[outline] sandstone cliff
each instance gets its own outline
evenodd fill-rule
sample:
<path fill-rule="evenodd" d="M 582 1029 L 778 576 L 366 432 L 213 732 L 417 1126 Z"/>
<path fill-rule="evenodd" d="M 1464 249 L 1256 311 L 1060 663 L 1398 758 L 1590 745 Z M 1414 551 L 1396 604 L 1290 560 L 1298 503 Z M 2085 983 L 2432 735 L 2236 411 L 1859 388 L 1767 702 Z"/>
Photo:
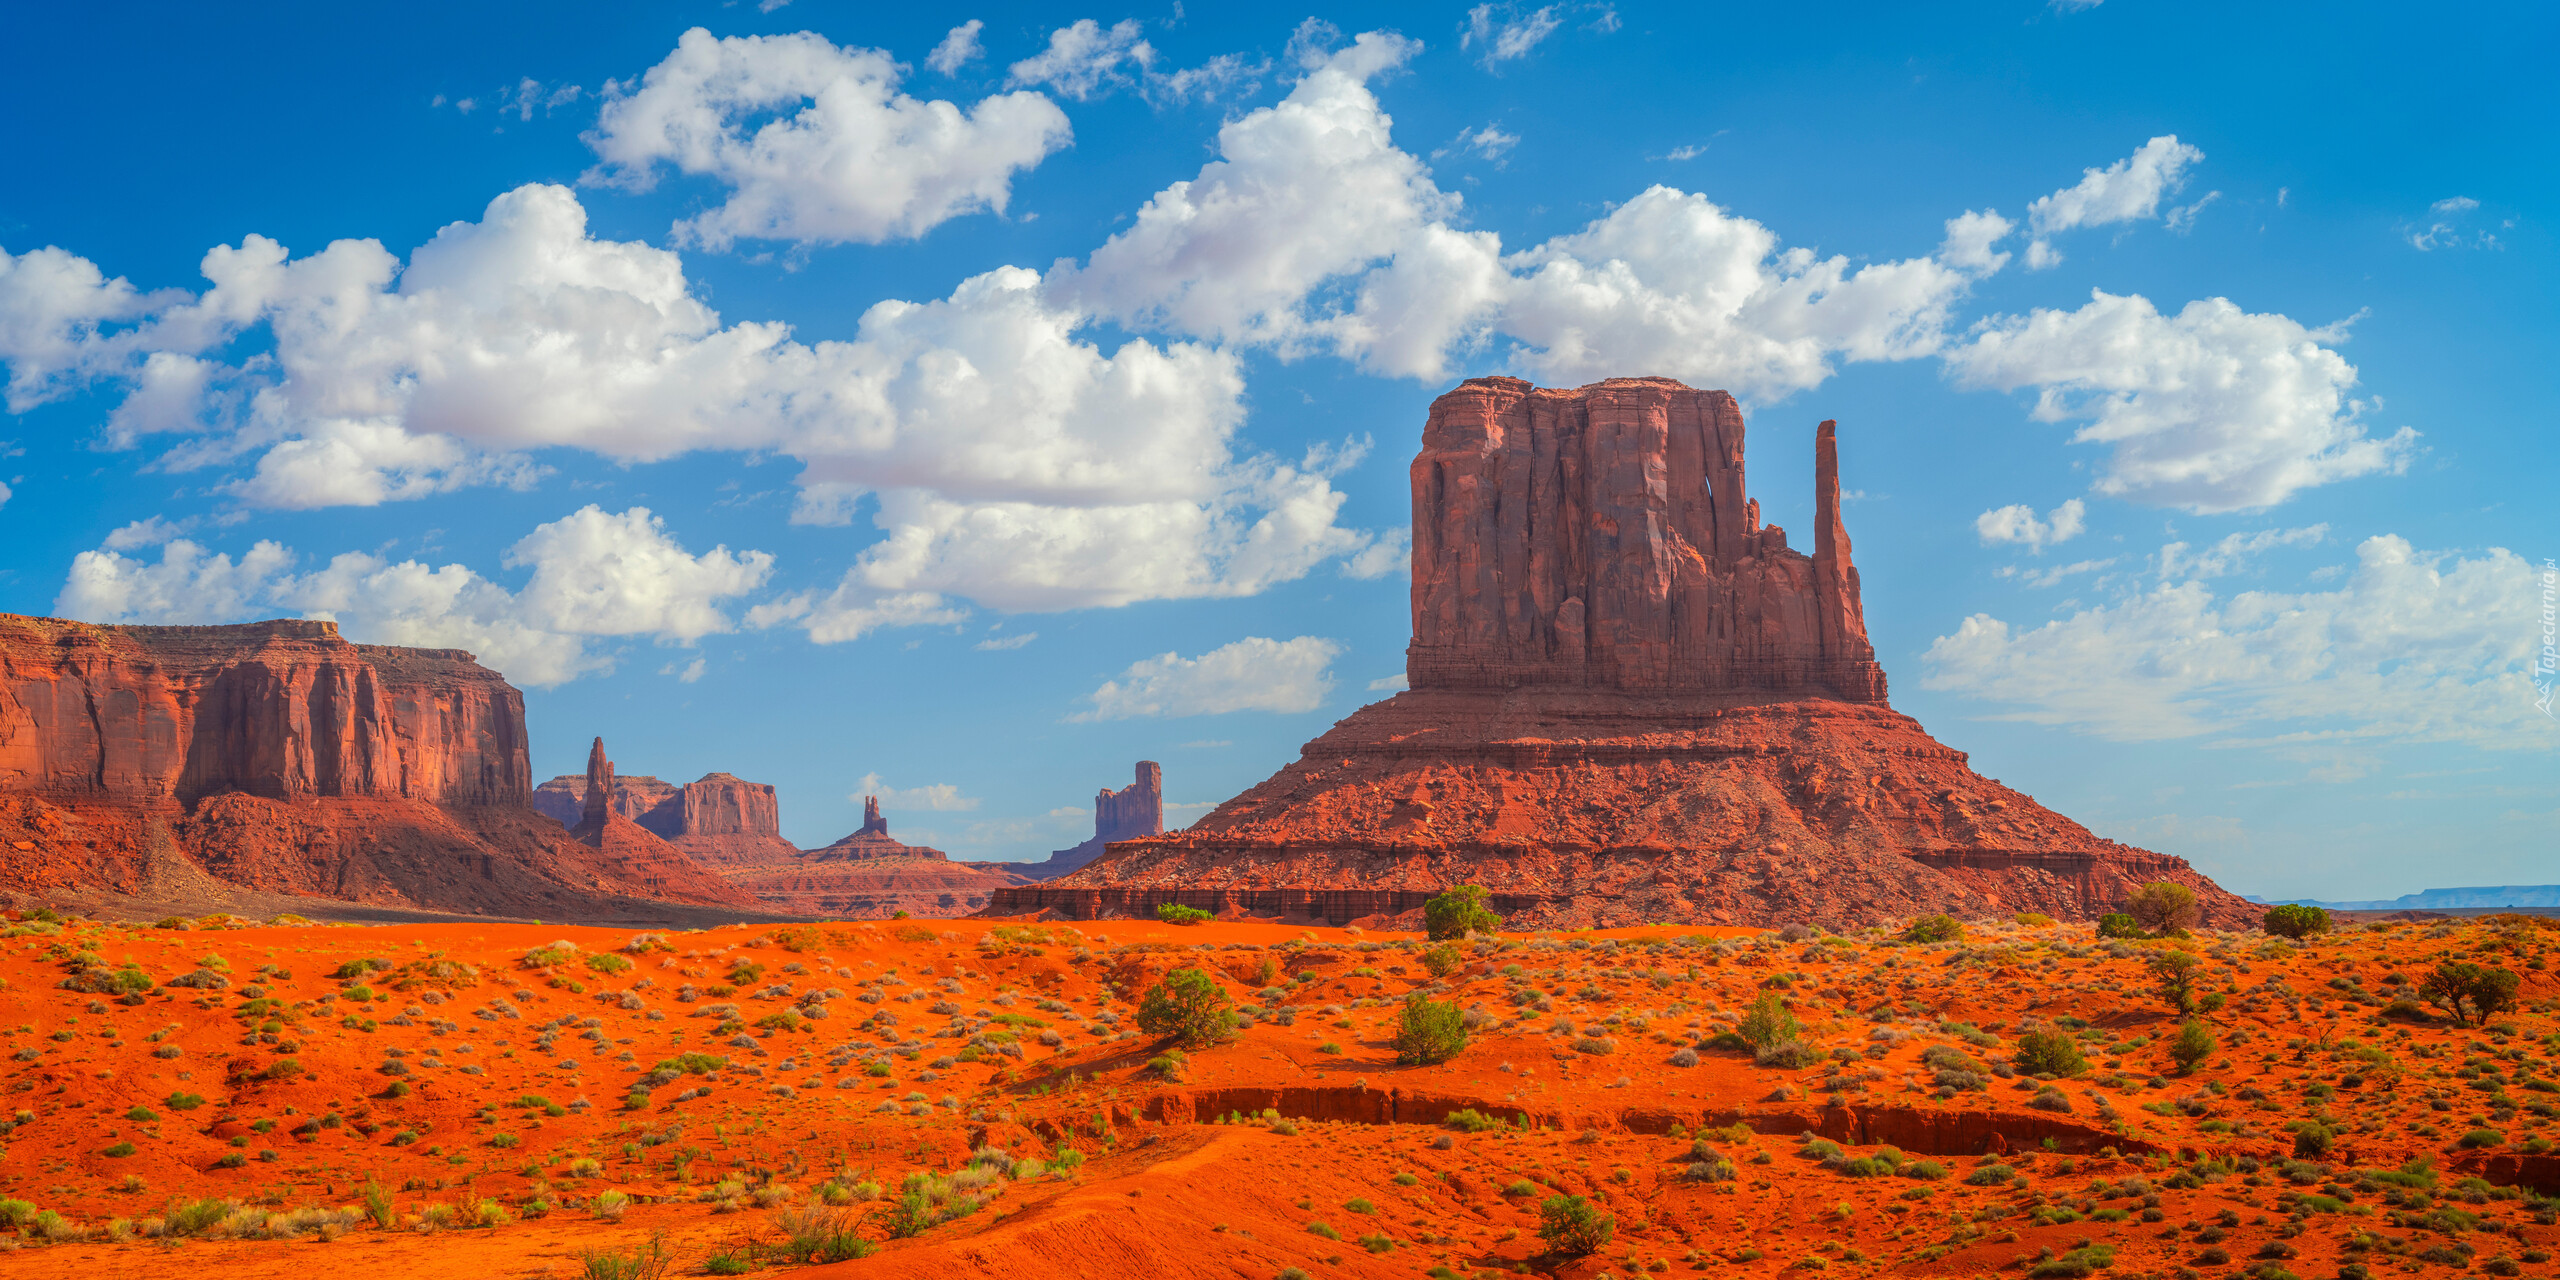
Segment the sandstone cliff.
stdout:
<path fill-rule="evenodd" d="M 577 845 L 533 812 L 521 694 L 463 652 L 349 644 L 330 622 L 287 620 L 221 627 L 123 627 L 0 614 L 0 869 L 12 891 L 101 890 L 137 894 L 178 874 L 251 892 L 295 894 L 377 904 L 560 918 L 633 916 L 633 899 L 741 902 L 716 880 L 623 861 Z"/>
<path fill-rule="evenodd" d="M 1057 881 L 997 891 L 989 914 L 1144 915 L 1162 903 L 1335 921 L 1403 916 L 1450 884 L 1482 883 L 1519 926 L 1550 927 L 1668 922 L 1859 925 L 1941 910 L 1974 917 L 2030 910 L 2081 920 L 2112 909 L 2143 882 L 2173 879 L 2197 890 L 2212 921 L 2236 925 L 2255 913 L 2177 858 L 2111 842 L 1986 777 L 1885 702 L 1842 518 L 1835 424 L 1816 429 L 1815 554 L 1793 552 L 1742 487 L 1742 420 L 1730 397 L 1659 379 L 1619 379 L 1565 392 L 1500 378 L 1472 380 L 1435 402 L 1412 476 L 1415 513 L 1409 691 L 1360 710 L 1308 745 L 1297 762 L 1180 833 L 1114 842 L 1105 858 Z"/>

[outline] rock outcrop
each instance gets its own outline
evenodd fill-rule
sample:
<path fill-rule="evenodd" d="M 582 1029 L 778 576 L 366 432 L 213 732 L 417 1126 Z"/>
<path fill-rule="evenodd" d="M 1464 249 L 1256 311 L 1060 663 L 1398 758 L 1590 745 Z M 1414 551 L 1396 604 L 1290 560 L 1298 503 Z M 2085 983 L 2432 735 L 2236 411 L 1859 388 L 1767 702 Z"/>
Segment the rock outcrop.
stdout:
<path fill-rule="evenodd" d="M 1097 794 L 1094 811 L 1095 835 L 1070 848 L 1053 852 L 1044 862 L 993 864 L 1032 880 L 1049 880 L 1081 868 L 1103 855 L 1109 842 L 1159 834 L 1164 831 L 1161 765 L 1153 761 L 1138 761 L 1132 784 L 1119 790 L 1102 789 Z"/>
<path fill-rule="evenodd" d="M 865 797 L 865 817 L 860 829 L 823 848 L 795 852 L 791 858 L 751 866 L 731 864 L 720 869 L 729 882 L 772 911 L 850 919 L 883 919 L 904 911 L 915 916 L 945 917 L 968 914 L 985 907 L 996 889 L 1025 882 L 1003 865 L 954 861 L 939 849 L 904 844 L 891 836 L 876 797 Z"/>
<path fill-rule="evenodd" d="M 1666 922 L 1857 925 L 1940 911 L 1975 917 L 2029 910 L 2081 920 L 2112 909 L 2143 882 L 2168 879 L 2194 887 L 2215 923 L 2252 920 L 2252 910 L 2177 858 L 2108 841 L 1989 778 L 1885 702 L 1842 518 L 1835 424 L 1816 429 L 1815 553 L 1793 551 L 1743 490 L 1741 417 L 1730 397 L 1661 379 L 1619 379 L 1564 392 L 1494 377 L 1470 381 L 1435 402 L 1412 477 L 1415 516 L 1409 690 L 1360 710 L 1308 745 L 1297 762 L 1180 833 L 1114 842 L 1103 859 L 1056 881 L 997 891 L 989 914 L 1144 915 L 1163 903 L 1339 922 L 1413 915 L 1427 898 L 1455 883 L 1484 884 L 1516 925 L 1550 927 Z"/>
<path fill-rule="evenodd" d="M 780 834 L 777 797 L 773 786 L 745 781 L 725 772 L 714 772 L 679 787 L 648 775 L 615 774 L 608 800 L 610 808 L 710 868 L 765 865 L 794 858 L 799 850 Z M 588 779 L 582 774 L 557 776 L 534 790 L 533 806 L 567 827 L 584 821 Z"/>
<path fill-rule="evenodd" d="M 176 874 L 246 891 L 424 908 L 565 919 L 644 916 L 648 900 L 738 903 L 738 896 L 698 872 L 633 865 L 575 843 L 532 811 L 522 695 L 466 652 L 349 644 L 329 621 L 283 620 L 219 627 L 126 627 L 0 614 L 0 873 L 17 893 L 86 889 L 138 894 Z"/>
<path fill-rule="evenodd" d="M 1537 389 L 1515 378 L 1471 380 L 1434 403 L 1410 477 L 1414 509 L 1413 622 L 1406 668 L 1415 690 L 1530 687 L 1770 692 L 1869 703 L 1885 701 L 1885 680 L 1866 635 L 1856 573 L 1841 520 L 1833 423 L 1819 428 L 1814 555 L 1793 551 L 1780 527 L 1762 524 L 1744 485 L 1743 420 L 1732 396 L 1659 379 L 1614 380 L 1570 391 Z"/>

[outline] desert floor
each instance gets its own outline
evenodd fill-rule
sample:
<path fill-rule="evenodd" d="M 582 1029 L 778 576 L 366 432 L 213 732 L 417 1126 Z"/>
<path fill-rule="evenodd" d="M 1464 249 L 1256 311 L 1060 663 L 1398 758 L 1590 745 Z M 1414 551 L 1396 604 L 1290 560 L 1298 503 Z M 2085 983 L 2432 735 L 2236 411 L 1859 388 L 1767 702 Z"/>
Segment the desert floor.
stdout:
<path fill-rule="evenodd" d="M 0 1197 L 0 1276 L 287 1277 L 320 1267 L 402 1277 L 653 1275 L 622 1265 L 654 1248 L 670 1274 L 1272 1277 L 1753 1273 L 2072 1276 L 2558 1274 L 2560 1158 L 2552 1155 L 2560 988 L 2544 965 L 2560 932 L 2513 917 L 2444 924 L 2358 925 L 2301 943 L 2222 933 L 2168 941 L 2097 940 L 2090 926 L 1975 922 L 1959 942 L 1905 943 L 1892 934 L 1666 928 L 1482 938 L 1431 956 L 1419 935 L 1253 923 L 915 921 L 654 933 L 528 925 L 160 927 L 32 920 L 0 929 Z M 1135 1011 L 1164 973 L 1189 966 L 1211 972 L 1252 1025 L 1168 1070 Z M 2518 1007 L 2465 1027 L 2414 1001 L 2427 973 L 2460 960 L 2520 973 Z M 2186 1072 L 2168 1054 L 2180 1028 L 2145 959 L 2162 948 L 2194 953 L 2215 1050 Z M 1416 991 L 1469 1009 L 1472 1043 L 1441 1065 L 1399 1065 L 1394 1039 L 1404 1000 Z M 1716 1038 L 1765 993 L 1790 1004 L 1818 1061 L 1774 1068 Z M 1607 1243 L 1577 1256 L 1540 1237 L 1542 1204 L 1579 1196 L 1611 1221 Z M 2007 1067 L 2023 1033 L 2070 1035 L 2088 1070 L 2041 1082 Z"/>

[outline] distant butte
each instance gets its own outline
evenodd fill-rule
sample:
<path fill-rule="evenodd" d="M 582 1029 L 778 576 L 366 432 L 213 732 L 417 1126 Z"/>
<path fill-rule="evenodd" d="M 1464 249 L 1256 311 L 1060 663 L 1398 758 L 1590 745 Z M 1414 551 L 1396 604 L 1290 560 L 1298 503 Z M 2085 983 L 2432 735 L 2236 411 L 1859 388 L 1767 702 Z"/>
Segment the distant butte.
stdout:
<path fill-rule="evenodd" d="M 2143 882 L 2171 879 L 2197 891 L 2210 924 L 2246 922 L 2253 910 L 2177 858 L 2106 840 L 1991 779 L 1887 704 L 1841 510 L 1836 425 L 1817 428 L 1813 554 L 1794 549 L 1744 489 L 1743 418 L 1732 396 L 1660 378 L 1614 379 L 1569 391 L 1489 377 L 1468 381 L 1434 402 L 1410 476 L 1414 516 L 1408 690 L 1354 713 L 1305 747 L 1300 760 L 1181 832 L 1112 842 L 1106 857 L 1053 882 L 997 890 L 989 914 L 1142 915 L 1169 901 L 1220 911 L 1332 921 L 1413 918 L 1427 898 L 1451 884 L 1482 883 L 1519 927 L 1614 926 L 1653 922 L 1856 925 L 1940 911 L 1976 918 L 2027 911 L 2080 920 L 2114 909 Z"/>

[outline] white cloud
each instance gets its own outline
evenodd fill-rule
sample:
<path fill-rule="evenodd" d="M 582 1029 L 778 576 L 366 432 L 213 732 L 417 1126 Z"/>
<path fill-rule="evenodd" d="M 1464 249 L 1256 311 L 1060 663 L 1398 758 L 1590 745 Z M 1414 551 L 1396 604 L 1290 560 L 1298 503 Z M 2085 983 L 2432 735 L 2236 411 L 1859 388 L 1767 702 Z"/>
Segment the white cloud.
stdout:
<path fill-rule="evenodd" d="M 2081 182 L 2037 199 L 2028 206 L 2029 223 L 2039 243 L 2054 233 L 2075 228 L 2149 219 L 2156 215 L 2162 198 L 2184 187 L 2188 169 L 2206 158 L 2200 149 L 2180 142 L 2173 134 L 2152 138 L 2130 156 L 2104 168 L 2086 168 Z M 2042 267 L 2059 260 L 2059 255 L 2031 245 L 2030 267 Z"/>
<path fill-rule="evenodd" d="M 648 634 L 685 642 L 734 629 L 718 602 L 757 590 L 769 576 L 774 557 L 758 550 L 733 555 L 724 545 L 700 556 L 690 555 L 665 532 L 663 520 L 639 506 L 615 516 L 592 505 L 540 527 L 513 546 L 502 563 L 511 568 L 532 568 L 531 578 L 517 599 L 527 619 L 549 630 L 596 635 Z"/>
<path fill-rule="evenodd" d="M 733 555 L 722 547 L 697 558 L 684 553 L 645 508 L 611 516 L 592 506 L 535 530 L 510 550 L 507 565 L 533 568 L 531 584 L 515 594 L 458 563 L 436 567 L 349 551 L 309 574 L 295 574 L 296 554 L 276 542 L 261 539 L 236 561 L 185 538 L 158 539 L 160 531 L 127 526 L 125 548 L 146 537 L 164 542 L 157 563 L 123 554 L 112 534 L 106 548 L 77 554 L 55 606 L 57 614 L 89 621 L 200 625 L 282 615 L 336 620 L 350 638 L 363 642 L 466 649 L 520 683 L 544 687 L 613 668 L 613 659 L 590 649 L 584 636 L 642 636 L 683 644 L 732 627 L 716 603 L 760 586 L 771 562 L 763 552 Z"/>
<path fill-rule="evenodd" d="M 2163 225 L 2171 232 L 2182 235 L 2192 231 L 2197 217 L 2202 210 L 2221 199 L 2223 193 L 2214 189 L 2192 203 L 2171 210 L 2163 217 Z"/>
<path fill-rule="evenodd" d="M 0 248 L 0 358 L 10 365 L 5 404 L 11 413 L 23 413 L 71 390 L 113 356 L 105 330 L 111 323 L 138 318 L 167 300 L 140 292 L 122 278 L 108 278 L 93 262 L 55 247 L 45 247 L 14 256 Z"/>
<path fill-rule="evenodd" d="M 513 90 L 502 92 L 498 100 L 500 111 L 514 110 L 521 121 L 530 121 L 535 111 L 540 110 L 547 116 L 558 108 L 578 100 L 585 91 L 577 84 L 547 85 L 525 76 Z"/>
<path fill-rule="evenodd" d="M 661 675 L 674 675 L 682 683 L 697 683 L 707 671 L 707 658 L 698 654 L 680 669 L 672 662 L 660 670 Z"/>
<path fill-rule="evenodd" d="M 2152 138 L 2130 156 L 2104 168 L 2087 168 L 2080 183 L 2034 200 L 2029 206 L 2029 224 L 2039 236 L 2074 228 L 2153 218 L 2163 197 L 2183 186 L 2187 169 L 2205 158 L 2201 149 L 2180 142 L 2173 134 Z"/>
<path fill-rule="evenodd" d="M 1039 638 L 1036 630 L 1003 637 L 993 637 L 976 643 L 973 648 L 980 651 L 1003 651 L 1021 649 Z"/>
<path fill-rule="evenodd" d="M 2405 238 L 2410 245 L 2423 253 L 2445 248 L 2468 248 L 2497 249 L 2503 247 L 2499 237 L 2487 230 L 2468 232 L 2463 227 L 2464 216 L 2481 208 L 2479 200 L 2468 197 L 2456 196 L 2434 202 L 2428 211 L 2433 220 L 2422 227 L 2412 226 L 2405 233 Z"/>
<path fill-rule="evenodd" d="M 2015 565 L 2004 565 L 1993 571 L 1995 577 L 2013 579 L 2030 588 L 2047 589 L 2061 584 L 2071 578 L 2109 568 L 2121 561 L 2121 556 L 2087 560 L 2041 569 Z"/>
<path fill-rule="evenodd" d="M 984 27 L 983 20 L 971 19 L 966 23 L 953 27 L 928 55 L 926 63 L 929 68 L 945 76 L 953 75 L 963 66 L 983 56 L 980 34 Z"/>
<path fill-rule="evenodd" d="M 1366 688 L 1370 692 L 1394 692 L 1403 691 L 1409 688 L 1407 673 L 1399 672 L 1391 675 L 1374 679 L 1368 682 Z"/>
<path fill-rule="evenodd" d="M 199 521 L 193 516 L 172 521 L 155 514 L 143 520 L 132 522 L 108 534 L 101 544 L 106 550 L 117 551 L 164 544 L 188 534 Z"/>
<path fill-rule="evenodd" d="M 1369 535 L 1336 527 L 1332 464 L 1292 466 L 1237 450 L 1244 387 L 1237 356 L 1193 343 L 1128 342 L 1109 353 L 1078 337 L 1089 317 L 1048 301 L 1034 272 L 1008 267 L 964 281 L 947 300 L 875 304 L 849 341 L 794 342 L 780 324 L 727 324 L 695 297 L 673 252 L 588 237 L 583 208 L 566 188 L 531 185 L 498 197 L 482 221 L 445 227 L 406 267 L 373 242 L 339 242 L 298 261 L 263 237 L 207 255 L 208 293 L 168 304 L 126 334 L 82 337 L 94 348 L 123 343 L 129 407 L 151 394 L 149 366 L 129 357 L 150 341 L 209 349 L 263 318 L 276 334 L 273 354 L 232 369 L 185 356 L 189 404 L 149 415 L 191 435 L 159 462 L 173 470 L 255 460 L 229 491 L 253 504 L 294 508 L 400 500 L 474 483 L 529 481 L 525 450 L 559 445 L 641 462 L 701 449 L 778 452 L 802 460 L 799 520 L 843 525 L 867 507 L 887 538 L 863 552 L 838 591 L 760 606 L 759 623 L 795 620 L 838 640 L 877 626 L 955 618 L 954 595 L 1010 610 L 1085 607 L 1164 597 L 1249 594 L 1370 545 Z M 75 350 L 82 366 L 108 357 Z"/>
<path fill-rule="evenodd" d="M 1522 58 L 1562 25 L 1557 6 L 1543 6 L 1524 15 L 1513 5 L 1486 3 L 1469 10 L 1461 30 L 1460 49 L 1478 48 L 1478 63 L 1488 71 L 1497 69 L 1499 63 Z"/>
<path fill-rule="evenodd" d="M 2301 528 L 2266 530 L 2228 535 L 2201 551 L 2195 551 L 2185 542 L 2170 542 L 2161 548 L 2157 558 L 2157 574 L 2160 581 L 2197 580 L 2225 576 L 2243 568 L 2249 559 L 2275 548 L 2312 546 L 2324 541 L 2330 527 L 2324 523 Z"/>
<path fill-rule="evenodd" d="M 675 225 L 676 239 L 723 249 L 742 237 L 826 244 L 912 238 L 965 213 L 1006 210 L 1013 173 L 1029 169 L 1071 138 L 1065 114 L 1037 92 L 994 95 L 967 109 L 949 101 L 916 99 L 897 90 L 902 68 L 883 51 L 837 47 L 815 34 L 717 39 L 697 27 L 633 89 L 612 84 L 589 143 L 601 160 L 586 180 L 642 190 L 653 184 L 662 161 L 685 173 L 710 176 L 733 190 L 726 203 Z"/>
<path fill-rule="evenodd" d="M 1519 135 L 1506 132 L 1497 125 L 1490 124 L 1462 129 L 1447 147 L 1433 153 L 1435 159 L 1457 151 L 1470 151 L 1499 165 L 1503 156 L 1520 142 Z"/>
<path fill-rule="evenodd" d="M 1241 711 L 1297 713 L 1316 710 L 1335 687 L 1328 664 L 1344 650 L 1336 641 L 1315 637 L 1300 637 L 1285 641 L 1250 636 L 1191 659 L 1169 652 L 1133 663 L 1118 679 L 1104 683 L 1090 697 L 1094 709 L 1069 717 L 1075 721 L 1216 714 Z"/>
<path fill-rule="evenodd" d="M 5 506 L 14 493 L 6 483 L 0 483 L 0 506 Z"/>
<path fill-rule="evenodd" d="M 1842 255 L 1822 259 L 1804 247 L 1779 251 L 1777 235 L 1755 220 L 1731 215 L 1703 197 L 1656 185 L 1584 229 L 1504 260 L 1506 269 L 1523 277 L 1507 287 L 1498 326 L 1527 345 L 1517 363 L 1555 385 L 1571 385 L 1641 369 L 1751 396 L 1776 396 L 1818 385 L 1832 373 L 1834 359 L 1897 360 L 1934 353 L 1942 344 L 1950 306 L 1970 288 L 1970 276 L 1932 258 L 1876 263 L 1854 269 Z"/>
<path fill-rule="evenodd" d="M 1411 534 L 1408 528 L 1397 528 L 1381 533 L 1374 542 L 1345 560 L 1343 571 L 1346 577 L 1363 580 L 1373 580 L 1409 570 L 1411 554 Z"/>
<path fill-rule="evenodd" d="M 2360 419 L 2368 405 L 2347 398 L 2357 373 L 2331 346 L 2344 340 L 2344 324 L 2312 330 L 2281 314 L 2247 314 L 2224 298 L 2194 301 L 2175 316 L 2163 316 L 2146 298 L 2092 292 L 2092 302 L 2074 311 L 2038 309 L 2026 317 L 1997 317 L 1970 343 L 1947 352 L 1947 365 L 1962 384 L 2011 391 L 2033 386 L 2040 393 L 2032 416 L 2041 421 L 2086 420 L 2073 440 L 2112 446 L 2095 490 L 2139 502 L 2213 513 L 2270 506 L 2305 488 L 2363 475 L 2404 470 L 2418 434 L 2405 426 L 2386 439 L 2370 439 Z"/>
<path fill-rule="evenodd" d="M 1923 686 L 2015 707 L 1998 718 L 2061 726 L 2120 741 L 2169 739 L 2247 730 L 2263 735 L 2217 743 L 2311 754 L 2386 741 L 2548 749 L 2560 743 L 2560 729 L 2533 710 L 2524 668 L 2539 637 L 2534 569 L 2519 556 L 2495 547 L 2472 557 L 2416 551 L 2402 538 L 2378 535 L 2357 547 L 2357 565 L 2335 592 L 2248 592 L 2221 599 L 2201 579 L 2160 584 L 2027 631 L 1978 613 L 1928 649 Z"/>
<path fill-rule="evenodd" d="M 2014 544 L 2024 546 L 2032 553 L 2040 554 L 2044 548 L 2070 540 L 2085 530 L 2085 504 L 2077 498 L 2065 501 L 2040 521 L 2028 505 L 2016 504 L 1984 512 L 1976 519 L 1975 526 L 1982 545 Z"/>
<path fill-rule="evenodd" d="M 878 798 L 884 810 L 904 808 L 941 812 L 970 811 L 979 808 L 980 798 L 963 796 L 955 784 L 939 783 L 903 789 L 886 786 L 880 774 L 873 772 L 863 776 L 854 792 L 846 799 L 858 801 L 867 796 Z"/>
<path fill-rule="evenodd" d="M 1302 342 L 1311 327 L 1298 308 L 1319 284 L 1391 254 L 1412 231 L 1450 205 L 1415 158 L 1392 145 L 1388 122 L 1365 82 L 1415 55 L 1420 46 L 1399 37 L 1369 32 L 1310 71 L 1281 103 L 1250 112 L 1219 129 L 1219 158 L 1154 195 L 1137 213 L 1131 226 L 1093 252 L 1084 267 L 1062 262 L 1050 275 L 1053 293 L 1127 322 L 1230 342 Z"/>
<path fill-rule="evenodd" d="M 1048 47 L 1036 56 L 1014 63 L 1009 70 L 1009 84 L 1018 87 L 1046 84 L 1065 96 L 1082 102 L 1111 86 L 1129 84 L 1149 72 L 1158 54 L 1142 37 L 1143 25 L 1132 18 L 1106 28 L 1089 18 L 1052 32 Z M 1135 76 L 1120 69 L 1123 63 L 1135 68 Z"/>
<path fill-rule="evenodd" d="M 1968 211 L 1945 222 L 1945 238 L 1936 256 L 1949 266 L 1980 276 L 1987 276 L 2000 270 L 2012 256 L 2005 252 L 1994 252 L 1992 247 L 2014 231 L 2014 224 L 1994 210 Z"/>

